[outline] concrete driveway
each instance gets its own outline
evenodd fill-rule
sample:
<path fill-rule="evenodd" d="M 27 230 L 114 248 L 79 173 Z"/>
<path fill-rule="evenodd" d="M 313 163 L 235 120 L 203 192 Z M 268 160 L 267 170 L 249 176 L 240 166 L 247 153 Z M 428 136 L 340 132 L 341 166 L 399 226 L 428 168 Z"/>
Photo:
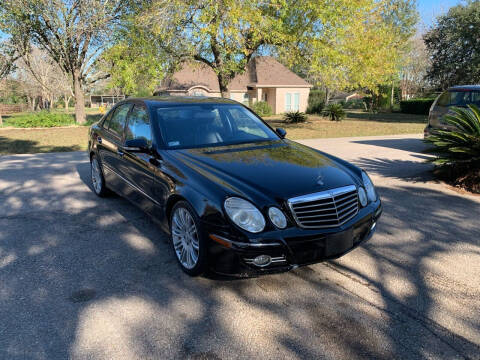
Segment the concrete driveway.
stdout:
<path fill-rule="evenodd" d="M 85 153 L 59 153 L 0 157 L 0 359 L 139 359 L 176 358 L 181 359 L 278 358 L 389 358 L 480 358 L 480 197 L 463 195 L 431 180 L 421 150 L 423 146 L 418 136 L 307 140 L 303 143 L 353 161 L 367 170 L 376 184 L 384 202 L 384 213 L 375 236 L 369 243 L 338 260 L 299 269 L 286 274 L 244 280 L 224 281 L 187 277 L 178 268 L 165 236 L 147 217 L 122 198 L 99 199 L 90 191 L 88 158 Z"/>

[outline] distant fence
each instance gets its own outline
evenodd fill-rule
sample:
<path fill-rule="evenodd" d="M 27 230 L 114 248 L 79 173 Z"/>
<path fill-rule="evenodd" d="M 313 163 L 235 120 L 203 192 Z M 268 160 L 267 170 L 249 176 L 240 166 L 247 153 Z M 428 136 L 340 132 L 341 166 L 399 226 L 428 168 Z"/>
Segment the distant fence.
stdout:
<path fill-rule="evenodd" d="M 17 113 L 21 112 L 26 111 L 28 107 L 27 104 L 0 104 L 0 114 L 6 114 Z"/>

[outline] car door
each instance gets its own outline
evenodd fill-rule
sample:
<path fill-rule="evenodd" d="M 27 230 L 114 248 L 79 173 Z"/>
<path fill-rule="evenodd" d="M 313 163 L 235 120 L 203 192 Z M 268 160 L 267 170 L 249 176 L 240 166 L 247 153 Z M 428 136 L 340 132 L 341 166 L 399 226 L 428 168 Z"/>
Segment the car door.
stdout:
<path fill-rule="evenodd" d="M 153 139 L 150 119 L 146 106 L 140 103 L 136 103 L 128 115 L 127 123 L 125 129 L 124 146 L 122 150 L 123 154 L 124 166 L 123 172 L 131 188 L 127 190 L 129 199 L 134 202 L 147 212 L 154 212 L 160 203 L 155 199 L 153 191 L 154 172 L 156 168 L 154 158 L 151 151 Z M 136 149 L 132 149 L 125 145 L 126 141 L 142 139 L 147 143 L 147 149 L 140 150 Z"/>
<path fill-rule="evenodd" d="M 99 142 L 98 151 L 105 179 L 109 187 L 123 195 L 127 189 L 122 172 L 123 167 L 122 148 L 125 124 L 127 119 L 127 116 L 132 106 L 132 103 L 125 103 L 116 107 L 113 111 L 111 117 L 107 118 L 103 125 L 102 137 Z"/>

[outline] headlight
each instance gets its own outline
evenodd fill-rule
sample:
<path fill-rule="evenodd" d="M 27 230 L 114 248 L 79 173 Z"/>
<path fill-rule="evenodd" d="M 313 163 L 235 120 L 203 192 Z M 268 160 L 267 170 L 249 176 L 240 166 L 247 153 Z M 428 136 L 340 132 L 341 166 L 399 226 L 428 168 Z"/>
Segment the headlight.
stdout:
<path fill-rule="evenodd" d="M 262 231 L 265 226 L 265 219 L 261 213 L 254 205 L 247 201 L 240 198 L 232 197 L 225 200 L 224 206 L 227 214 L 234 223 L 241 228 L 245 230 L 253 233 L 257 233 Z"/>
<path fill-rule="evenodd" d="M 358 190 L 358 195 L 361 206 L 364 207 L 367 205 L 368 201 L 366 192 L 364 188 L 363 187 L 359 187 Z"/>
<path fill-rule="evenodd" d="M 368 200 L 372 202 L 375 202 L 377 199 L 377 194 L 374 186 L 371 180 L 367 174 L 365 173 L 367 172 L 362 172 L 362 178 L 367 195 Z"/>
<path fill-rule="evenodd" d="M 268 214 L 273 224 L 278 228 L 282 229 L 286 227 L 287 225 L 287 221 L 285 216 L 281 210 L 279 208 L 275 207 L 270 207 L 268 211 Z"/>

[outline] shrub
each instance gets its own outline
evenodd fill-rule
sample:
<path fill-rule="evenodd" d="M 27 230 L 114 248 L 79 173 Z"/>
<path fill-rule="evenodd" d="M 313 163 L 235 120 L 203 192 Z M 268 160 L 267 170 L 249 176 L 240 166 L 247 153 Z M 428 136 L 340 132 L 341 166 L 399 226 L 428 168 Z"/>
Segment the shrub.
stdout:
<path fill-rule="evenodd" d="M 325 105 L 325 92 L 320 90 L 311 90 L 309 94 L 307 110 L 306 109 L 307 114 L 321 114 Z"/>
<path fill-rule="evenodd" d="M 364 99 L 353 99 L 345 102 L 341 102 L 342 105 L 344 109 L 365 109 Z"/>
<path fill-rule="evenodd" d="M 400 102 L 400 109 L 402 113 L 415 114 L 424 115 L 428 115 L 430 108 L 434 101 L 434 99 L 426 98 L 416 98 L 418 99 L 405 100 Z"/>
<path fill-rule="evenodd" d="M 23 128 L 40 127 L 54 127 L 71 125 L 75 124 L 75 120 L 73 115 L 71 114 L 60 113 L 44 111 L 40 111 L 40 112 L 24 114 L 17 116 L 13 116 L 6 118 L 4 122 L 4 126 L 10 126 Z"/>
<path fill-rule="evenodd" d="M 253 103 L 253 105 L 251 107 L 253 111 L 261 117 L 268 116 L 272 115 L 272 109 L 268 103 L 264 101 L 260 101 Z"/>
<path fill-rule="evenodd" d="M 330 104 L 326 107 L 324 111 L 324 115 L 329 117 L 331 121 L 339 121 L 346 117 L 346 113 L 341 104 L 337 104 L 333 103 L 335 104 Z"/>
<path fill-rule="evenodd" d="M 429 160 L 442 168 L 446 168 L 455 185 L 459 185 L 480 193 L 480 110 L 477 106 L 472 104 L 465 108 L 460 108 L 454 107 L 450 108 L 453 114 L 443 117 L 447 124 L 454 126 L 454 130 L 436 130 L 434 134 L 426 138 L 424 141 L 434 146 L 425 151 L 437 155 L 434 159 Z"/>
<path fill-rule="evenodd" d="M 324 108 L 324 101 L 322 100 L 318 100 L 315 102 L 309 102 L 306 112 L 308 114 L 321 114 Z"/>
<path fill-rule="evenodd" d="M 293 112 L 288 112 L 284 114 L 284 121 L 291 123 L 298 123 L 305 122 L 307 121 L 307 117 L 305 113 L 297 111 L 291 111 Z"/>

